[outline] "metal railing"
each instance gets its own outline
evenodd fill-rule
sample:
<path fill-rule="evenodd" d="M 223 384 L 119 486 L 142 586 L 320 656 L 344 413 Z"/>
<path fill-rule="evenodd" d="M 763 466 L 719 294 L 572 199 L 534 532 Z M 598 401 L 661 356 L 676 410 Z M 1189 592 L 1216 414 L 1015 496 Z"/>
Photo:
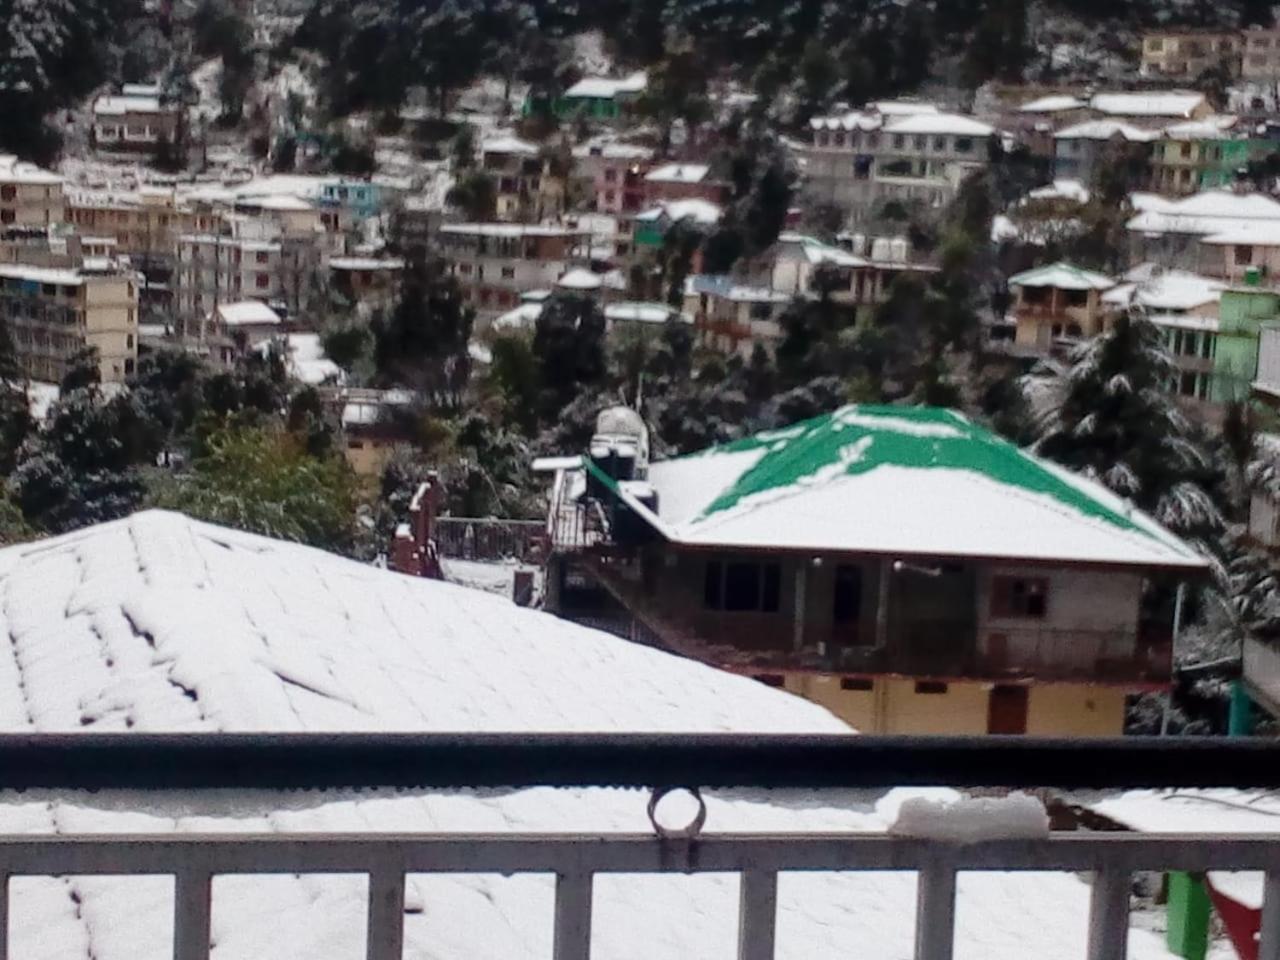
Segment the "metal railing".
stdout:
<path fill-rule="evenodd" d="M 485 561 L 514 559 L 523 561 L 532 558 L 536 549 L 545 539 L 546 522 L 538 520 L 513 520 L 486 518 L 441 517 L 434 520 L 433 537 L 441 556 L 446 558 Z"/>
<path fill-rule="evenodd" d="M 407 874 L 544 873 L 555 875 L 553 957 L 557 960 L 589 960 L 594 879 L 597 875 L 735 873 L 740 877 L 738 958 L 768 960 L 775 957 L 779 872 L 916 871 L 915 957 L 919 960 L 951 960 L 955 925 L 957 874 L 967 871 L 1060 871 L 1092 874 L 1087 960 L 1123 960 L 1129 935 L 1130 879 L 1136 871 L 1265 870 L 1266 876 L 1259 960 L 1280 960 L 1280 836 L 1077 833 L 967 843 L 863 833 L 721 834 L 618 834 L 122 835 L 0 837 L 0 960 L 6 956 L 9 878 L 21 875 L 174 875 L 174 960 L 209 958 L 212 879 L 217 875 L 358 873 L 368 876 L 367 949 L 368 960 L 401 960 L 404 948 L 405 883 Z M 159 789 L 327 786 L 648 785 L 810 787 L 930 784 L 1005 786 L 1142 786 L 1275 785 L 1280 782 L 1280 749 L 1270 741 L 1121 739 L 1090 742 L 1012 738 L 649 736 L 374 735 L 198 736 L 0 736 L 0 788 L 53 787 Z"/>

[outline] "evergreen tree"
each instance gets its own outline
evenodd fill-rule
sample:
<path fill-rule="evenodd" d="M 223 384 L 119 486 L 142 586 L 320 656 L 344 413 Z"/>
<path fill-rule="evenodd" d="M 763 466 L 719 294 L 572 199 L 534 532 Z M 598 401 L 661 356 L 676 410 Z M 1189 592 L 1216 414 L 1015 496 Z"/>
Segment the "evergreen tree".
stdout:
<path fill-rule="evenodd" d="M 1204 488 L 1210 472 L 1207 454 L 1194 430 L 1167 389 L 1177 368 L 1166 350 L 1160 330 L 1140 311 L 1131 311 L 1118 317 L 1110 330 L 1078 348 L 1065 375 L 1037 383 L 1040 420 L 1037 452 L 1099 481 L 1152 514 L 1172 531 L 1205 544 L 1213 543 L 1223 526 L 1222 514 Z"/>
<path fill-rule="evenodd" d="M 539 412 L 544 422 L 552 422 L 559 412 L 584 390 L 602 384 L 606 371 L 604 344 L 606 321 L 602 310 L 594 298 L 570 293 L 555 293 L 545 302 L 537 320 L 532 348 L 538 364 L 541 393 Z"/>

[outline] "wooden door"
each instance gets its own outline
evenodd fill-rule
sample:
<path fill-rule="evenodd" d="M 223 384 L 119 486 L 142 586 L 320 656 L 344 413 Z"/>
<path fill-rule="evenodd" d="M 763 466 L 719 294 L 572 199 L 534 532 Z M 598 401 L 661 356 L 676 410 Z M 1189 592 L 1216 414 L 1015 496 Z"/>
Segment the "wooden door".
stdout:
<path fill-rule="evenodd" d="M 1024 686 L 1007 685 L 994 687 L 989 695 L 988 734 L 1020 735 L 1027 732 L 1029 689 Z"/>

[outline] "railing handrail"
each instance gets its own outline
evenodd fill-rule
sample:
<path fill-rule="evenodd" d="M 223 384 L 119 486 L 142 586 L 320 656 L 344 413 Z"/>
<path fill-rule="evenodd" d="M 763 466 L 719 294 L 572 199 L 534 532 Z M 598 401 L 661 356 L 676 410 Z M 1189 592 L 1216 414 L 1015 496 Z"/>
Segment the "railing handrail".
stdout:
<path fill-rule="evenodd" d="M 0 788 L 123 789 L 157 790 L 203 788 L 282 789 L 378 786 L 431 787 L 628 786 L 679 786 L 825 789 L 904 786 L 1107 788 L 1178 787 L 1280 787 L 1280 741 L 1260 738 L 1127 737 L 1088 739 L 983 736 L 947 737 L 829 735 L 681 734 L 99 734 L 0 734 Z"/>

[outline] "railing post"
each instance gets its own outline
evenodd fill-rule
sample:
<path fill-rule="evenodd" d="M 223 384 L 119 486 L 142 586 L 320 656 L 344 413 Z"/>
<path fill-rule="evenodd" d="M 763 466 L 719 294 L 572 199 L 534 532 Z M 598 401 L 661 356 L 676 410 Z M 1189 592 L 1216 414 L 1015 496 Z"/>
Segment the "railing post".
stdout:
<path fill-rule="evenodd" d="M 1280 960 L 1280 872 L 1271 871 L 1266 874 L 1257 960 Z"/>
<path fill-rule="evenodd" d="M 10 876 L 5 872 L 0 870 L 0 960 L 7 960 L 8 952 L 9 906 L 9 896 Z"/>
<path fill-rule="evenodd" d="M 175 905 L 174 922 L 174 960 L 209 960 L 211 921 L 211 889 L 212 877 L 209 871 L 193 867 L 184 867 L 175 873 L 174 900 Z"/>
<path fill-rule="evenodd" d="M 405 877 L 403 869 L 397 865 L 381 864 L 370 871 L 368 880 L 367 941 L 366 960 L 402 960 L 404 928 Z"/>
<path fill-rule="evenodd" d="M 1104 869 L 1094 874 L 1091 892 L 1087 959 L 1092 960 L 1126 960 L 1129 927 L 1130 895 L 1130 876 L 1123 871 Z"/>
<path fill-rule="evenodd" d="M 950 960 L 953 954 L 956 886 L 956 872 L 948 866 L 933 863 L 917 872 L 917 906 L 914 960 Z"/>
<path fill-rule="evenodd" d="M 738 960 L 773 960 L 773 950 L 778 920 L 778 875 L 768 870 L 744 870 L 739 881 L 738 910 Z"/>
<path fill-rule="evenodd" d="M 557 874 L 556 881 L 554 917 L 553 960 L 588 960 L 590 954 L 593 878 L 591 874 L 574 873 L 570 874 Z"/>

